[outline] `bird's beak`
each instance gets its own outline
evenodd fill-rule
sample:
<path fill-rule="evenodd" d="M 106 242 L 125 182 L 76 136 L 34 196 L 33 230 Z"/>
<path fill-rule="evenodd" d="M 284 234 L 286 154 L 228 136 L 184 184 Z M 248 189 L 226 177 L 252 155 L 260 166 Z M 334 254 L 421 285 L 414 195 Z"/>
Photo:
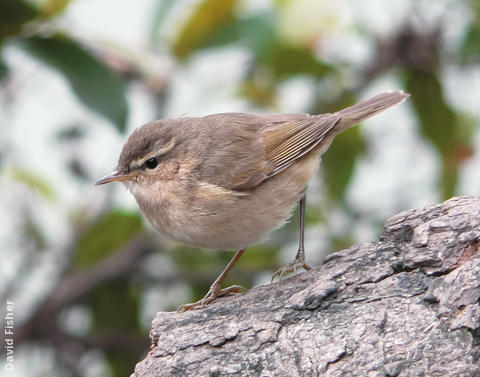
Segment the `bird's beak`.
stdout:
<path fill-rule="evenodd" d="M 110 174 L 103 177 L 96 182 L 95 185 L 100 185 L 116 181 L 125 181 L 131 179 L 131 175 L 127 174 L 124 174 L 117 170 L 115 170 Z"/>

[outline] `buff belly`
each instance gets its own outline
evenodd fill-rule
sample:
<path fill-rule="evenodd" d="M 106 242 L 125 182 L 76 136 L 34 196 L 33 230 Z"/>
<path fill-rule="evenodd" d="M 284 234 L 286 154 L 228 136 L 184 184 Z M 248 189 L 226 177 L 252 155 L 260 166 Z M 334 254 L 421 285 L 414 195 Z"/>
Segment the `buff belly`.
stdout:
<path fill-rule="evenodd" d="M 304 157 L 282 172 L 268 179 L 253 189 L 246 191 L 234 191 L 200 181 L 181 195 L 170 195 L 169 191 L 178 192 L 179 188 L 174 182 L 159 184 L 156 203 L 152 204 L 151 198 L 144 198 L 142 187 L 128 187 L 135 197 L 142 211 L 154 227 L 168 238 L 179 242 L 210 249 L 225 250 L 239 249 L 261 242 L 269 232 L 282 226 L 289 218 L 297 203 L 303 195 L 308 181 L 314 173 L 318 165 L 318 158 L 314 153 Z"/>

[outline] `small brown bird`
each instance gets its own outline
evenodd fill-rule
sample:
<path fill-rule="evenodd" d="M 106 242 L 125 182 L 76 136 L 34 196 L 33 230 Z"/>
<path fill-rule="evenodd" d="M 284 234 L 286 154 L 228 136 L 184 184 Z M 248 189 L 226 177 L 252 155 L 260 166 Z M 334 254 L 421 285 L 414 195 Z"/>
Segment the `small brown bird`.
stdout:
<path fill-rule="evenodd" d="M 218 297 L 228 293 L 245 291 L 240 285 L 221 289 L 223 280 L 249 245 L 259 242 L 269 232 L 283 225 L 300 200 L 300 241 L 296 259 L 276 272 L 274 277 L 310 267 L 305 263 L 304 244 L 305 190 L 308 182 L 318 167 L 320 157 L 328 148 L 336 135 L 360 122 L 405 100 L 409 95 L 400 90 L 381 94 L 338 112 L 318 115 L 299 114 L 255 115 L 239 113 L 224 113 L 195 118 L 189 117 L 159 120 L 144 125 L 133 132 L 124 146 L 116 170 L 97 181 L 96 186 L 120 180 L 134 196 L 141 209 L 153 226 L 167 237 L 176 241 L 212 249 L 238 249 L 237 253 L 213 284 L 205 297 L 197 302 L 181 306 L 178 310 L 187 310 L 200 305 L 204 306 Z"/>

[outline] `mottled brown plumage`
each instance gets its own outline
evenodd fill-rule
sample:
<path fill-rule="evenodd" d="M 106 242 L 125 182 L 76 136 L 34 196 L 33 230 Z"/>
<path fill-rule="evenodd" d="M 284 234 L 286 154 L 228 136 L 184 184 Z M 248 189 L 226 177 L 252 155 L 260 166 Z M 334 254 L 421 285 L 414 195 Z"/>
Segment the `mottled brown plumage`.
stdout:
<path fill-rule="evenodd" d="M 213 249 L 244 249 L 250 244 L 259 242 L 268 232 L 281 226 L 289 217 L 296 204 L 304 195 L 307 184 L 317 168 L 321 156 L 328 148 L 336 135 L 361 121 L 403 101 L 408 95 L 400 91 L 384 93 L 332 114 L 312 115 L 305 114 L 265 115 L 254 115 L 239 113 L 216 114 L 198 118 L 185 117 L 176 119 L 159 120 L 142 126 L 132 133 L 123 149 L 115 172 L 96 183 L 101 184 L 116 180 L 122 181 L 135 197 L 140 207 L 153 226 L 168 237 L 177 241 Z M 297 260 L 280 273 L 287 272 L 306 265 L 303 259 L 303 244 Z M 218 284 L 211 289 L 215 298 L 220 293 Z"/>

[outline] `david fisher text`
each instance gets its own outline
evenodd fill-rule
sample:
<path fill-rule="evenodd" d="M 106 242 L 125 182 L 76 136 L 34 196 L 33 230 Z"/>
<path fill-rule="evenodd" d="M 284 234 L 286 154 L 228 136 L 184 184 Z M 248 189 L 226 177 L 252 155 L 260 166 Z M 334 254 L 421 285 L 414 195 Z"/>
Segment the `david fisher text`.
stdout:
<path fill-rule="evenodd" d="M 14 371 L 14 338 L 13 340 L 14 332 L 14 309 L 13 302 L 7 299 L 6 304 L 6 313 L 4 318 L 5 320 L 4 332 L 5 336 L 5 360 L 4 371 Z"/>

